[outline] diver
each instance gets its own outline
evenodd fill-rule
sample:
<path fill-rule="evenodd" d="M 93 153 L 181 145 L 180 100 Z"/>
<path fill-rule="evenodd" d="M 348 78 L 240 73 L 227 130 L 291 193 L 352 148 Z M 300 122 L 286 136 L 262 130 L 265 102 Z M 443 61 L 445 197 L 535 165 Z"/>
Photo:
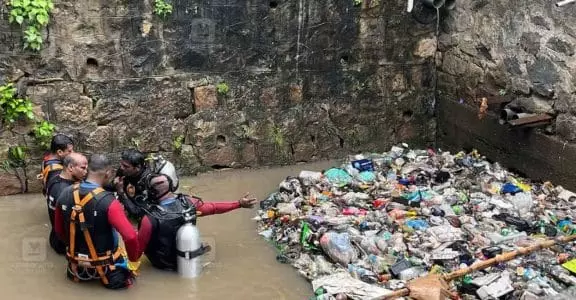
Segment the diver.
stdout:
<path fill-rule="evenodd" d="M 149 192 L 150 199 L 154 199 L 154 204 L 146 212 L 139 225 L 138 235 L 140 251 L 144 252 L 154 267 L 161 269 L 177 271 L 177 256 L 182 255 L 176 246 L 176 239 L 178 230 L 186 221 L 183 216 L 184 212 L 198 216 L 206 216 L 216 214 L 223 214 L 241 208 L 252 208 L 258 200 L 255 198 L 249 198 L 249 192 L 239 200 L 232 202 L 205 202 L 200 199 L 179 193 L 175 194 L 172 192 L 173 188 L 170 177 L 162 174 L 155 174 L 150 177 L 148 194 Z M 203 255 L 202 250 L 195 255 Z"/>

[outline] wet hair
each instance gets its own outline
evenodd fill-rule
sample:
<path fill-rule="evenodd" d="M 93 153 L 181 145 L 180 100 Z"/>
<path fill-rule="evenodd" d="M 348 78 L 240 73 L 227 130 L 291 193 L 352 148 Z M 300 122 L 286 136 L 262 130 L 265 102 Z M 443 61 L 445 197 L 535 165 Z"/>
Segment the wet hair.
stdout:
<path fill-rule="evenodd" d="M 131 149 L 124 150 L 121 154 L 121 160 L 127 161 L 129 163 L 133 166 L 136 167 L 144 167 L 145 165 L 145 154 L 140 151 L 136 149 L 131 148 Z"/>
<path fill-rule="evenodd" d="M 52 139 L 51 141 L 50 150 L 52 153 L 56 153 L 59 150 L 65 151 L 68 147 L 70 145 L 74 145 L 74 144 L 71 138 L 65 135 L 61 134 L 56 134 Z"/>
<path fill-rule="evenodd" d="M 90 158 L 90 160 L 88 164 L 88 171 L 91 172 L 102 172 L 112 168 L 113 166 L 112 162 L 104 155 L 100 154 L 93 154 Z"/>

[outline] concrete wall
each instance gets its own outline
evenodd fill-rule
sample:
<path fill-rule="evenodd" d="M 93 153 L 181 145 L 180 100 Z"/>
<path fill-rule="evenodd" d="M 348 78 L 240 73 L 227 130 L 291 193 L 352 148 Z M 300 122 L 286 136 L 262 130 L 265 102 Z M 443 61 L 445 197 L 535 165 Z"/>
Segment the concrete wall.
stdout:
<path fill-rule="evenodd" d="M 214 167 L 235 167 L 273 165 L 336 157 L 356 151 L 381 151 L 400 141 L 422 146 L 432 144 L 435 136 L 434 103 L 434 55 L 435 51 L 434 26 L 416 21 L 435 17 L 422 11 L 418 16 L 406 13 L 406 0 L 365 0 L 357 7 L 352 0 L 299 0 L 295 1 L 241 0 L 173 0 L 174 12 L 163 20 L 153 14 L 153 0 L 78 0 L 56 2 L 45 37 L 45 46 L 40 54 L 22 50 L 21 27 L 8 24 L 5 5 L 0 20 L 0 83 L 17 82 L 21 95 L 28 95 L 36 106 L 36 113 L 57 124 L 59 131 L 73 135 L 79 151 L 117 154 L 125 148 L 136 145 L 142 150 L 164 153 L 177 163 L 182 174 L 191 174 Z M 27 141 L 32 145 L 29 137 L 4 130 L 0 138 L 0 159 L 5 159 L 7 147 Z M 28 174 L 30 191 L 37 190 L 38 151 L 33 151 Z M 1 174 L 0 194 L 17 193 L 19 183 L 9 175 Z M 183 148 L 173 154 L 173 141 L 180 136 L 185 136 Z M 225 82 L 230 89 L 227 95 L 219 94 L 215 86 Z M 31 129 L 21 124 L 18 132 L 26 133 Z"/>
<path fill-rule="evenodd" d="M 574 145 L 576 138 L 576 58 L 576 3 L 557 8 L 554 1 L 543 0 L 525 1 L 485 1 L 459 0 L 455 10 L 443 13 L 437 58 L 438 84 L 437 96 L 439 103 L 438 133 L 439 145 L 449 149 L 476 148 L 493 160 L 515 169 L 535 179 L 550 180 L 576 189 L 576 153 Z M 530 129 L 513 128 L 498 123 L 498 113 L 504 106 L 528 113 L 547 113 L 553 117 L 549 125 Z M 489 115 L 480 121 L 478 114 L 482 96 L 489 100 Z M 503 105 L 494 102 L 511 101 Z"/>

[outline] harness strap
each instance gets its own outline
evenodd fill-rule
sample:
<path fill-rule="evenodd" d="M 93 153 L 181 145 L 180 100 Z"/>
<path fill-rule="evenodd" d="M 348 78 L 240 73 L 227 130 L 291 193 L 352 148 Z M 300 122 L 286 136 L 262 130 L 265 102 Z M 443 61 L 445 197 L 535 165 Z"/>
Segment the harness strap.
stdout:
<path fill-rule="evenodd" d="M 117 259 L 121 257 L 123 253 L 119 247 L 114 253 L 107 251 L 106 255 L 100 256 L 95 260 L 88 258 L 72 257 L 67 253 L 68 258 L 72 263 L 84 265 L 89 265 L 89 267 L 104 266 L 110 265 L 114 265 Z"/>
<path fill-rule="evenodd" d="M 99 187 L 93 190 L 83 198 L 80 201 L 79 188 L 79 184 L 75 184 L 73 190 L 74 202 L 74 206 L 71 213 L 70 228 L 70 241 L 69 252 L 67 256 L 74 269 L 77 268 L 78 263 L 83 262 L 87 262 L 91 267 L 95 267 L 99 274 L 102 282 L 106 285 L 109 283 L 104 271 L 103 266 L 110 265 L 109 260 L 113 262 L 114 256 L 110 256 L 98 257 L 96 250 L 86 224 L 83 208 L 90 201 L 98 194 L 105 190 Z M 83 232 L 84 238 L 89 250 L 91 259 L 89 260 L 79 258 L 74 255 L 75 251 L 76 217 L 78 217 L 80 228 Z"/>
<path fill-rule="evenodd" d="M 192 251 L 181 251 L 177 249 L 176 250 L 176 254 L 179 256 L 189 260 L 202 255 L 210 251 L 212 246 L 208 245 L 202 245 L 201 247 L 196 250 Z"/>
<path fill-rule="evenodd" d="M 37 178 L 42 180 L 44 186 L 46 185 L 48 177 L 48 174 L 53 171 L 62 170 L 64 169 L 63 165 L 58 163 L 54 164 L 51 164 L 45 167 L 37 177 Z"/>

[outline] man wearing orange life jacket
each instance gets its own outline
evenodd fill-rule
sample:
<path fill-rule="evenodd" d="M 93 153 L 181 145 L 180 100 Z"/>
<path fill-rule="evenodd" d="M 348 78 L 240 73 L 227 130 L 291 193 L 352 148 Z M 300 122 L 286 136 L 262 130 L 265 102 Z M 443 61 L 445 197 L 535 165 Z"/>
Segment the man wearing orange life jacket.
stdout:
<path fill-rule="evenodd" d="M 104 190 L 102 186 L 109 182 L 114 176 L 113 164 L 105 156 L 95 154 L 90 157 L 88 165 L 88 172 L 86 180 L 67 187 L 60 194 L 57 200 L 54 219 L 56 233 L 60 239 L 66 243 L 68 264 L 67 277 L 77 282 L 99 279 L 106 288 L 113 289 L 122 289 L 131 286 L 139 266 L 140 256 L 137 233 L 128 220 L 120 203 L 111 192 Z M 119 234 L 122 238 L 125 246 L 125 251 L 119 244 Z"/>
<path fill-rule="evenodd" d="M 48 212 L 51 225 L 51 231 L 49 237 L 50 245 L 57 254 L 66 254 L 66 244 L 58 238 L 54 229 L 54 212 L 57 204 L 56 201 L 62 191 L 67 187 L 83 180 L 87 173 L 87 158 L 80 153 L 75 152 L 70 154 L 63 159 L 63 164 L 64 168 L 60 174 L 51 178 L 46 187 Z"/>
<path fill-rule="evenodd" d="M 36 177 L 42 181 L 42 192 L 45 197 L 46 195 L 46 189 L 48 181 L 54 177 L 60 174 L 63 169 L 62 160 L 69 154 L 73 152 L 74 145 L 72 139 L 62 134 L 56 134 L 52 139 L 50 148 L 50 152 L 44 155 L 41 167 L 41 173 Z"/>

